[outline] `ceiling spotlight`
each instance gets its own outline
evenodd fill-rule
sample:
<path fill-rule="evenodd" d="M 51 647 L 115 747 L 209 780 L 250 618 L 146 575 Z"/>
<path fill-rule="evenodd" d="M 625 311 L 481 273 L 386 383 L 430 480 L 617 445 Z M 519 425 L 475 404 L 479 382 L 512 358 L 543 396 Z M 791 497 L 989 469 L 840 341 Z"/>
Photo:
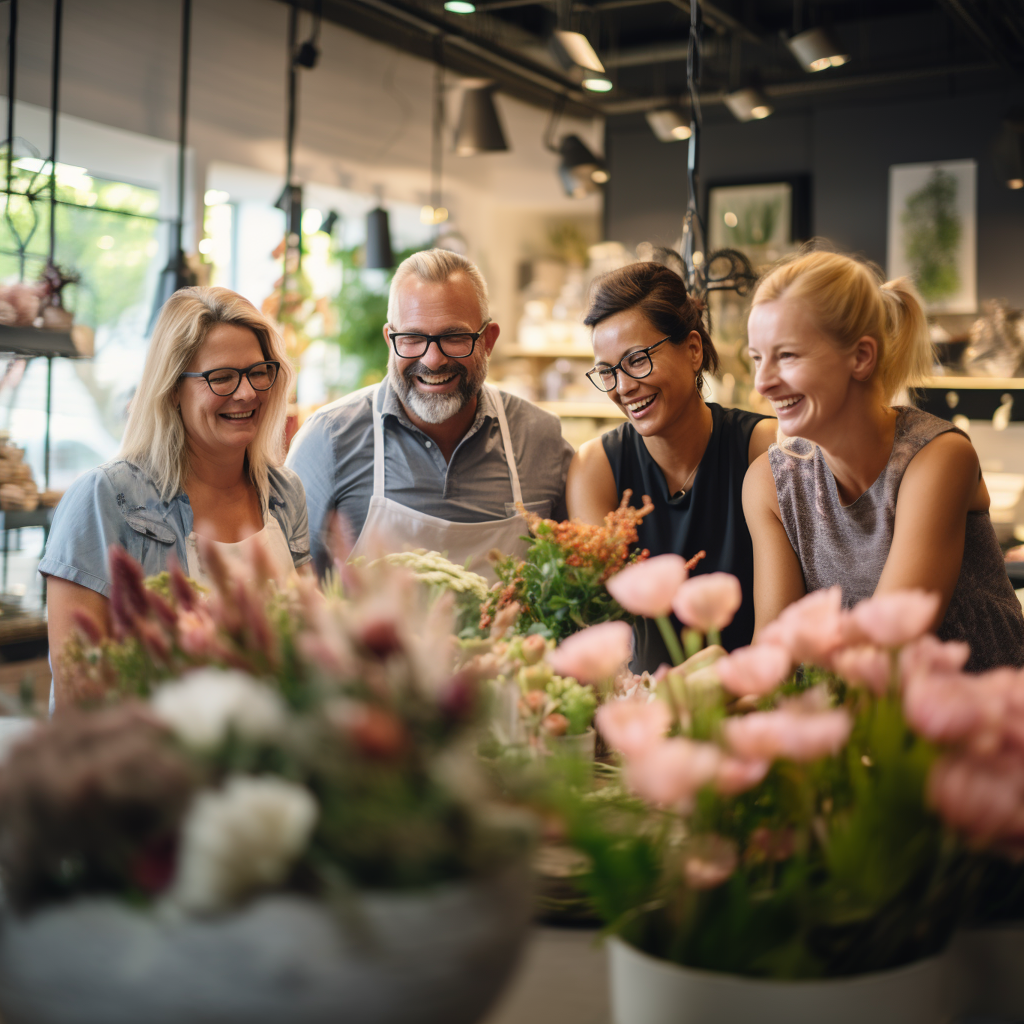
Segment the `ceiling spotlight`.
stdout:
<path fill-rule="evenodd" d="M 608 79 L 604 77 L 595 75 L 588 75 L 583 79 L 582 86 L 592 92 L 603 93 L 611 91 L 614 87 L 612 82 Z"/>
<path fill-rule="evenodd" d="M 555 30 L 550 43 L 555 56 L 565 69 L 569 70 L 574 66 L 600 74 L 605 73 L 605 68 L 586 36 L 578 32 Z"/>
<path fill-rule="evenodd" d="M 669 142 L 687 140 L 691 135 L 691 128 L 680 112 L 674 109 L 649 110 L 646 114 L 647 122 L 658 139 L 663 142 Z"/>
<path fill-rule="evenodd" d="M 1018 190 L 1024 188 L 1024 179 L 1020 178 L 1012 178 L 1007 181 L 1007 186 L 1012 190 Z"/>
<path fill-rule="evenodd" d="M 823 28 L 812 28 L 787 39 L 786 44 L 803 68 L 809 72 L 821 71 L 831 67 L 841 66 L 850 60 L 849 55 L 841 53 L 840 48 Z"/>
<path fill-rule="evenodd" d="M 391 269 L 394 265 L 393 251 L 391 244 L 388 213 L 380 206 L 368 212 L 367 216 L 366 231 L 365 267 L 371 269 Z"/>
<path fill-rule="evenodd" d="M 337 211 L 331 210 L 324 219 L 319 227 L 319 231 L 328 235 L 332 235 L 335 226 L 340 216 Z"/>
<path fill-rule="evenodd" d="M 443 223 L 448 220 L 449 214 L 447 208 L 441 207 L 435 207 L 429 204 L 422 207 L 420 213 L 420 222 L 426 225 L 435 225 Z"/>
<path fill-rule="evenodd" d="M 774 110 L 765 97 L 757 88 L 747 87 L 725 95 L 724 102 L 737 120 L 744 122 L 768 117 Z"/>
<path fill-rule="evenodd" d="M 460 156 L 468 156 L 488 152 L 499 152 L 508 151 L 509 147 L 505 138 L 495 105 L 493 95 L 495 83 L 485 80 L 471 80 L 472 84 L 465 88 L 455 139 L 454 152 Z"/>
<path fill-rule="evenodd" d="M 583 198 L 587 195 L 599 191 L 601 186 L 609 181 L 610 175 L 602 160 L 596 156 L 592 152 L 577 135 L 569 135 L 561 140 L 558 149 L 561 159 L 558 172 L 567 195 L 574 198 Z"/>
<path fill-rule="evenodd" d="M 444 9 L 451 13 L 466 15 L 475 13 L 476 9 L 475 5 L 467 0 L 447 0 L 444 4 Z"/>

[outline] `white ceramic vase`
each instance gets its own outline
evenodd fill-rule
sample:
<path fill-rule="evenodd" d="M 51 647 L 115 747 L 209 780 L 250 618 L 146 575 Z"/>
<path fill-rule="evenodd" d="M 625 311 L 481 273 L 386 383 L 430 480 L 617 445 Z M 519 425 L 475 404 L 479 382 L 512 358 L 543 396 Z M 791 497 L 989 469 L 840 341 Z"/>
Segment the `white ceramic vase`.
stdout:
<path fill-rule="evenodd" d="M 486 881 L 442 886 L 429 891 L 359 894 L 342 922 L 314 901 L 285 893 L 260 897 L 236 912 L 205 920 L 136 910 L 110 899 L 85 899 L 40 910 L 23 919 L 6 914 L 0 934 L 0 1014 L 5 1024 L 336 1024 L 347 1021 L 362 1024 L 471 1024 L 481 1018 L 501 990 L 517 962 L 533 909 L 528 871 L 522 866 Z"/>
<path fill-rule="evenodd" d="M 790 982 L 745 978 L 734 975 L 687 968 L 649 956 L 615 937 L 609 943 L 612 1024 L 844 1024 L 945 1024 L 955 1019 L 960 1009 L 960 986 L 945 954 L 898 969 L 847 978 Z"/>
<path fill-rule="evenodd" d="M 968 1017 L 983 1017 L 1011 1021 L 1024 1020 L 1024 923 L 1016 922 L 976 929 L 966 929 L 956 933 L 951 943 L 949 953 L 959 973 L 964 995 L 963 1010 Z"/>

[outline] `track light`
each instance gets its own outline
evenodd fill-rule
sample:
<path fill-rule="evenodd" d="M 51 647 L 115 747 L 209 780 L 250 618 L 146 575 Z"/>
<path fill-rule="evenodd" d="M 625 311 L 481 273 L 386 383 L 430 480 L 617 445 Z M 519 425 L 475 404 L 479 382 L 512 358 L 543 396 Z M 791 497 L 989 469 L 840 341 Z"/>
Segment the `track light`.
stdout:
<path fill-rule="evenodd" d="M 369 269 L 391 269 L 394 265 L 394 261 L 390 237 L 388 212 L 380 207 L 371 210 L 367 215 L 365 259 L 365 267 Z"/>
<path fill-rule="evenodd" d="M 475 80 L 473 85 L 465 89 L 455 138 L 454 152 L 460 156 L 468 156 L 488 152 L 503 152 L 509 149 L 496 109 L 493 96 L 495 86 L 494 82 Z"/>
<path fill-rule="evenodd" d="M 736 119 L 742 122 L 762 119 L 767 117 L 775 111 L 764 96 L 757 88 L 747 87 L 726 95 L 724 102 Z"/>
<path fill-rule="evenodd" d="M 610 79 L 600 75 L 592 74 L 587 74 L 584 78 L 582 82 L 583 87 L 592 92 L 599 93 L 605 93 L 611 91 L 614 87 Z"/>
<path fill-rule="evenodd" d="M 839 47 L 823 28 L 813 28 L 802 32 L 786 40 L 786 44 L 803 68 L 809 72 L 821 71 L 831 67 L 841 66 L 850 60 L 849 55 L 842 53 Z"/>
<path fill-rule="evenodd" d="M 447 0 L 444 4 L 444 9 L 451 13 L 466 15 L 475 13 L 476 9 L 475 5 L 467 0 Z"/>
<path fill-rule="evenodd" d="M 575 198 L 582 198 L 589 194 L 599 191 L 601 186 L 609 180 L 610 176 L 602 160 L 593 154 L 577 135 L 568 135 L 561 140 L 558 149 L 561 159 L 558 172 L 567 196 Z"/>
<path fill-rule="evenodd" d="M 680 112 L 674 109 L 660 109 L 646 112 L 646 117 L 648 124 L 658 139 L 663 142 L 681 141 L 690 138 L 692 132 L 689 123 L 685 120 Z"/>
<path fill-rule="evenodd" d="M 578 32 L 555 30 L 551 40 L 551 48 L 557 60 L 567 70 L 577 67 L 587 71 L 604 74 L 605 68 L 586 36 Z"/>

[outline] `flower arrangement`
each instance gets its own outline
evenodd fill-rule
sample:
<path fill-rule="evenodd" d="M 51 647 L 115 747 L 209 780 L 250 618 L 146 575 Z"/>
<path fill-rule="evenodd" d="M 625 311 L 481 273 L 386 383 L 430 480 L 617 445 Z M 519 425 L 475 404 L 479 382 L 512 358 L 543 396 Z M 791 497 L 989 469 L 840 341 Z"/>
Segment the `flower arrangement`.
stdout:
<path fill-rule="evenodd" d="M 105 893 L 138 902 L 160 902 L 193 914 L 223 912 L 259 890 L 290 890 L 341 904 L 354 887 L 401 889 L 490 873 L 522 852 L 526 833 L 493 826 L 483 809 L 489 793 L 472 751 L 484 704 L 471 669 L 455 670 L 451 599 L 431 600 L 400 566 L 346 567 L 346 598 L 324 599 L 310 580 L 279 593 L 255 548 L 249 576 L 232 575 L 209 544 L 203 554 L 213 580 L 209 596 L 201 597 L 174 565 L 163 587 L 146 588 L 139 565 L 118 549 L 111 550 L 113 638 L 104 638 L 86 615 L 78 615 L 83 633 L 64 666 L 64 677 L 80 706 L 63 711 L 15 748 L 0 777 L 0 862 L 8 897 L 22 909 L 86 893 Z"/>
<path fill-rule="evenodd" d="M 625 566 L 644 561 L 649 553 L 630 549 L 638 542 L 637 525 L 654 507 L 646 496 L 640 509 L 630 507 L 631 491 L 625 490 L 619 508 L 606 515 L 604 527 L 575 520 L 560 522 L 539 517 L 520 506 L 519 511 L 526 521 L 532 536 L 525 560 L 510 556 L 496 556 L 495 569 L 501 585 L 495 587 L 481 615 L 481 629 L 489 628 L 497 614 L 514 604 L 519 607 L 514 630 L 559 640 L 586 626 L 630 617 L 604 586 L 606 581 Z"/>
<path fill-rule="evenodd" d="M 1023 752 L 1015 713 L 1024 701 L 1024 672 L 1006 669 L 977 678 L 963 675 L 967 645 L 941 642 L 927 633 L 938 610 L 938 595 L 910 592 L 879 596 L 844 612 L 839 588 L 810 594 L 784 611 L 753 646 L 730 653 L 711 647 L 657 673 L 654 692 L 606 702 L 596 713 L 597 729 L 622 761 L 618 781 L 595 792 L 569 792 L 562 804 L 570 840 L 591 859 L 587 883 L 598 911 L 623 940 L 656 957 L 693 967 L 769 978 L 840 976 L 899 966 L 940 951 L 971 904 L 977 876 L 997 850 L 1019 855 L 1024 817 Z M 672 608 L 685 625 L 688 652 L 726 625 L 739 602 L 736 582 L 703 576 L 687 579 L 682 566 L 651 561 L 608 580 L 620 603 L 633 613 L 663 616 Z M 599 644 L 587 629 L 571 638 L 575 644 Z"/>

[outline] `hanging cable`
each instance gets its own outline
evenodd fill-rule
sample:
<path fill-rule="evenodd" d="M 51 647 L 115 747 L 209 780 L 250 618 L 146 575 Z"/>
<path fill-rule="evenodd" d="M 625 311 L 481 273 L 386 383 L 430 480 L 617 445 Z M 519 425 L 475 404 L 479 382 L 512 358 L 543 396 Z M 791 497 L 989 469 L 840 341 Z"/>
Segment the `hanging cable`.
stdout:
<path fill-rule="evenodd" d="M 702 53 L 701 41 L 702 21 L 699 0 L 690 0 L 690 30 L 687 55 L 687 81 L 691 110 L 691 133 L 689 141 L 687 168 L 688 198 L 684 217 L 682 254 L 687 274 L 687 288 L 693 295 L 702 296 L 704 292 L 704 231 L 698 208 L 699 166 L 702 119 L 699 97 L 699 86 L 701 77 Z"/>
<path fill-rule="evenodd" d="M 61 59 L 61 43 L 63 0 L 55 0 L 54 15 L 54 29 L 52 63 L 50 157 L 51 170 L 50 179 L 50 208 L 48 266 L 55 266 L 57 184 L 56 174 L 57 162 L 58 113 L 59 105 Z"/>

